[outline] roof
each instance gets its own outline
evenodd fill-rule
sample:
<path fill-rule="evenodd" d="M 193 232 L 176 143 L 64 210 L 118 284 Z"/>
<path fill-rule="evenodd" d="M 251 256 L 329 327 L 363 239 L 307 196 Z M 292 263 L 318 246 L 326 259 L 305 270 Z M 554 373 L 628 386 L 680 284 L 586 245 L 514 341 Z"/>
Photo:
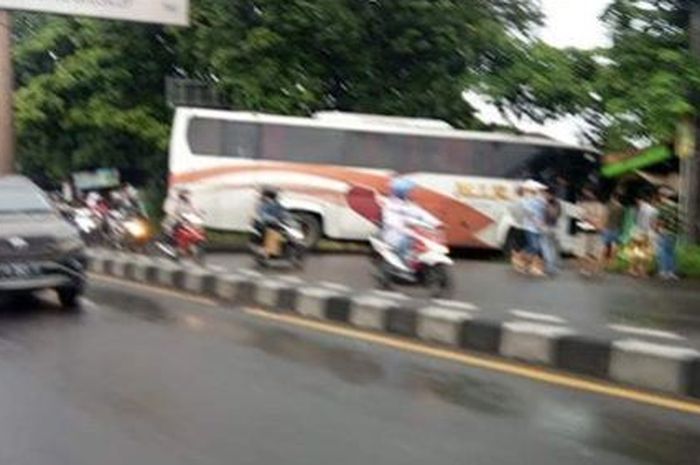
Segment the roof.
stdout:
<path fill-rule="evenodd" d="M 353 130 L 373 133 L 392 134 L 464 139 L 487 142 L 535 145 L 600 154 L 600 152 L 592 147 L 569 144 L 543 137 L 515 135 L 505 133 L 458 130 L 434 124 L 435 120 L 414 119 L 417 123 L 413 128 L 406 123 L 411 118 L 400 118 L 348 113 L 341 113 L 342 117 L 328 117 L 331 113 L 319 112 L 320 117 L 313 118 L 285 116 L 251 112 L 238 112 L 206 109 L 183 107 L 178 107 L 177 116 L 187 116 L 218 119 L 229 121 L 276 124 L 300 127 L 309 127 L 342 130 Z M 426 121 L 433 123 L 426 125 Z"/>
<path fill-rule="evenodd" d="M 5 175 L 0 177 L 0 187 L 27 187 L 36 188 L 36 185 L 30 180 L 27 177 L 18 175 Z"/>

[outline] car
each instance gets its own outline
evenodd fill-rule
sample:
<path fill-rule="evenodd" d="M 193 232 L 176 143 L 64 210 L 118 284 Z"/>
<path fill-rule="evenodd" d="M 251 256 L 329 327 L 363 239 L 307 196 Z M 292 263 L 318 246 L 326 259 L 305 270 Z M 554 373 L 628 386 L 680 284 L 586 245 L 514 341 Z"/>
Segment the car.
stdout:
<path fill-rule="evenodd" d="M 0 177 L 0 294 L 27 293 L 51 288 L 56 291 L 61 305 L 68 308 L 76 307 L 85 288 L 86 274 L 85 246 L 78 233 L 60 214 L 52 205 L 42 190 L 25 177 L 11 175 Z"/>

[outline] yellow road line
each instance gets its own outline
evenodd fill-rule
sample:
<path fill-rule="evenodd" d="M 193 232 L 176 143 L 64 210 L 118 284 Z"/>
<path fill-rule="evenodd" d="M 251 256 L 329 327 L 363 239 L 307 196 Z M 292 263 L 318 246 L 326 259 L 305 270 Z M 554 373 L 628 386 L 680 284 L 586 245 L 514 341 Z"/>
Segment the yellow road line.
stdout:
<path fill-rule="evenodd" d="M 87 273 L 90 278 L 110 283 L 122 285 L 126 285 L 145 291 L 173 297 L 208 306 L 218 306 L 217 301 L 204 297 L 194 296 L 188 293 L 165 288 L 158 287 L 151 285 L 144 284 L 94 273 Z"/>
<path fill-rule="evenodd" d="M 313 321 L 290 315 L 275 314 L 255 309 L 246 309 L 246 313 L 262 318 L 297 326 L 369 342 L 405 351 L 429 356 L 462 364 L 491 370 L 547 383 L 602 395 L 619 398 L 700 416 L 700 403 L 664 396 L 629 388 L 623 387 L 600 381 L 595 381 L 504 361 L 495 360 L 411 342 L 406 340 L 317 321 Z"/>

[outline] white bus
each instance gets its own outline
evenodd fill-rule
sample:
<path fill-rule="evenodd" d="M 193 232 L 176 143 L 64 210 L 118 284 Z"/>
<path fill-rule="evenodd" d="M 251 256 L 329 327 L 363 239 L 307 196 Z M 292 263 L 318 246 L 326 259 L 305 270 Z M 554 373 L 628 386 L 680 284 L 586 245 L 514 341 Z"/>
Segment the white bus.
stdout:
<path fill-rule="evenodd" d="M 528 177 L 551 183 L 556 178 L 570 195 L 599 170 L 599 154 L 591 148 L 570 145 L 544 138 L 456 130 L 440 121 L 338 113 L 320 113 L 308 118 L 190 108 L 178 108 L 174 120 L 170 150 L 170 197 L 180 188 L 190 189 L 195 206 L 204 211 L 208 228 L 230 231 L 245 231 L 249 226 L 261 187 L 274 186 L 280 189 L 283 204 L 296 213 L 304 225 L 310 244 L 322 237 L 344 240 L 364 240 L 375 230 L 375 226 L 363 205 L 372 194 L 386 195 L 391 179 L 399 174 L 417 182 L 416 201 L 445 222 L 449 244 L 456 247 L 501 248 L 507 244 L 513 222 L 508 212 L 508 205 L 514 199 L 519 182 Z M 560 234 L 563 250 L 574 250 L 574 238 L 570 225 L 576 209 L 566 201 Z"/>

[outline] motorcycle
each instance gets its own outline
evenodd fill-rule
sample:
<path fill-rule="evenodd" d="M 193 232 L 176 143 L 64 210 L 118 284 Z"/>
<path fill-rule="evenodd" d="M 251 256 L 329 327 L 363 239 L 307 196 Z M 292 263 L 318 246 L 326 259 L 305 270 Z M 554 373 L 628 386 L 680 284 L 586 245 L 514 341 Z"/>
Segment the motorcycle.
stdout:
<path fill-rule="evenodd" d="M 102 234 L 102 224 L 101 219 L 97 217 L 91 209 L 83 207 L 72 209 L 69 218 L 70 222 L 75 226 L 84 242 L 89 246 L 97 245 L 101 242 Z"/>
<path fill-rule="evenodd" d="M 190 213 L 183 215 L 181 221 L 173 227 L 170 240 L 163 238 L 155 243 L 158 250 L 172 260 L 178 261 L 184 258 L 189 258 L 202 267 L 205 261 L 205 254 L 204 245 L 207 239 L 202 216 Z"/>
<path fill-rule="evenodd" d="M 282 221 L 269 225 L 264 225 L 256 221 L 250 230 L 249 247 L 258 266 L 267 267 L 274 262 L 286 262 L 299 270 L 303 267 L 306 251 L 304 243 L 304 234 L 299 224 L 290 217 Z"/>
<path fill-rule="evenodd" d="M 384 242 L 381 237 L 375 236 L 370 238 L 372 264 L 375 268 L 375 277 L 378 287 L 389 290 L 395 285 L 420 286 L 425 287 L 430 293 L 431 297 L 438 298 L 448 297 L 452 290 L 452 278 L 450 269 L 454 263 L 448 256 L 449 252 L 444 233 L 441 227 L 437 228 L 422 224 L 415 224 L 410 227 L 410 233 L 413 243 L 409 258 L 404 261 L 393 247 Z"/>
<path fill-rule="evenodd" d="M 150 223 L 144 215 L 137 211 L 123 210 L 110 210 L 107 214 L 107 236 L 113 246 L 119 250 L 126 250 L 134 252 L 143 252 L 145 248 L 152 238 L 152 228 Z"/>

